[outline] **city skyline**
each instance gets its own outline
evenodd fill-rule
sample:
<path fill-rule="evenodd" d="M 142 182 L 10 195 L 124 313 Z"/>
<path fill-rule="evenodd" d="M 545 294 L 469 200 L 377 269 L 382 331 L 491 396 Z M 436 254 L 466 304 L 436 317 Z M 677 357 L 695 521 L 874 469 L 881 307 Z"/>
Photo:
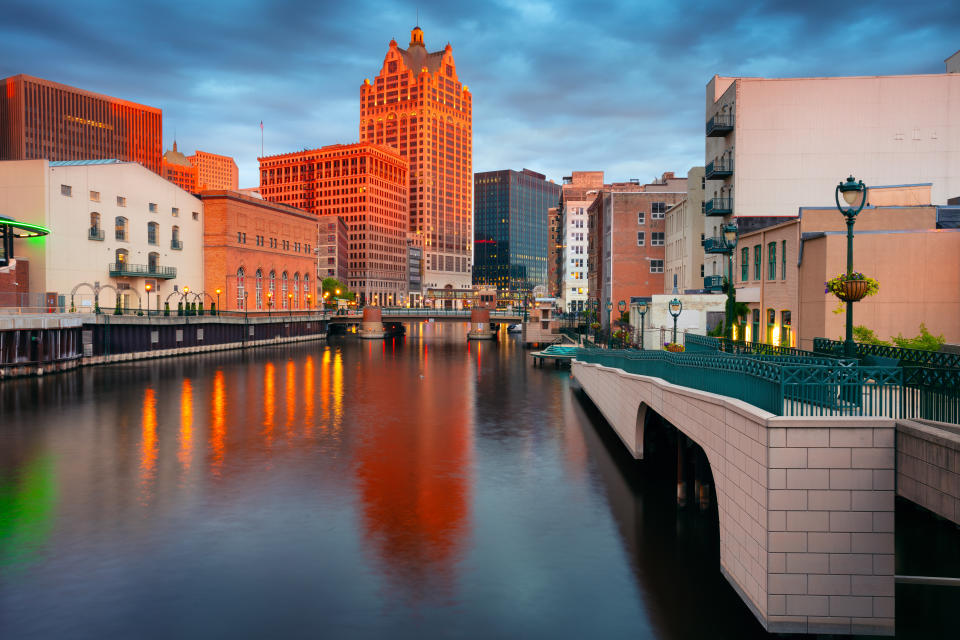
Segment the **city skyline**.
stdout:
<path fill-rule="evenodd" d="M 684 171 L 703 162 L 702 113 L 703 88 L 713 74 L 774 77 L 943 73 L 943 60 L 957 49 L 949 29 L 960 21 L 960 8 L 946 2 L 927 2 L 922 11 L 887 3 L 838 9 L 821 2 L 786 8 L 746 5 L 723 10 L 643 6 L 627 3 L 592 11 L 575 5 L 503 2 L 465 9 L 434 3 L 407 3 L 385 9 L 364 4 L 315 8 L 293 2 L 286 9 L 254 4 L 229 12 L 111 5 L 111 11 L 53 11 L 42 3 L 18 4 L 5 9 L 0 77 L 23 73 L 160 108 L 164 113 L 163 147 L 169 149 L 175 137 L 184 149 L 200 148 L 237 158 L 241 187 L 256 186 L 262 119 L 266 155 L 355 141 L 358 122 L 356 103 L 363 77 L 371 77 L 383 60 L 383 43 L 394 37 L 399 43 L 417 21 L 434 49 L 450 41 L 465 79 L 475 95 L 474 171 L 531 167 L 557 181 L 573 168 L 603 168 L 613 180 L 648 179 L 664 170 Z M 141 43 L 159 39 L 161 43 L 146 49 Z"/>

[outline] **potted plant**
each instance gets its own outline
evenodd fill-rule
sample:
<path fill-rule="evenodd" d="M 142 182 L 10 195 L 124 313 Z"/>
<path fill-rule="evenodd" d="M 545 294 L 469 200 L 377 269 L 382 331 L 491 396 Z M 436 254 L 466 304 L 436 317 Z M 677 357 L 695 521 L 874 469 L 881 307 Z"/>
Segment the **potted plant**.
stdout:
<path fill-rule="evenodd" d="M 681 353 L 685 351 L 685 347 L 677 343 L 669 342 L 664 344 L 664 349 L 668 351 L 677 353 Z"/>
<path fill-rule="evenodd" d="M 857 302 L 865 297 L 875 295 L 879 290 L 879 282 L 859 272 L 853 272 L 849 275 L 844 273 L 837 276 L 825 283 L 825 293 L 831 293 L 844 302 Z"/>

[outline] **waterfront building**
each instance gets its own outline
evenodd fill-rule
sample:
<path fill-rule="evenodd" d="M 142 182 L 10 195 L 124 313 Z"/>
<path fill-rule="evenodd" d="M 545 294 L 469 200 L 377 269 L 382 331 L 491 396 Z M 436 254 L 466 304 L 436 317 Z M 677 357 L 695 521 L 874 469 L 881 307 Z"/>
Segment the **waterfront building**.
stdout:
<path fill-rule="evenodd" d="M 333 215 L 344 217 L 349 233 L 349 270 L 348 287 L 358 295 L 358 301 L 363 304 L 391 305 L 405 303 L 407 296 L 407 235 L 409 227 L 408 200 L 408 163 L 396 150 L 385 146 L 362 142 L 348 145 L 332 145 L 320 148 L 260 158 L 261 195 L 264 199 L 300 208 L 320 216 Z"/>
<path fill-rule="evenodd" d="M 197 182 L 197 170 L 195 166 L 191 164 L 185 155 L 177 150 L 177 142 L 174 140 L 172 148 L 164 152 L 161 161 L 161 165 L 162 169 L 161 174 L 164 178 L 172 182 L 186 191 L 193 193 L 198 193 Z"/>
<path fill-rule="evenodd" d="M 703 213 L 704 179 L 704 167 L 693 167 L 688 171 L 686 195 L 681 201 L 668 209 L 665 215 L 665 245 L 664 286 L 663 293 L 670 294 L 673 289 L 674 275 L 680 292 L 703 289 L 710 291 L 720 291 L 721 282 L 717 278 L 726 272 L 725 260 L 722 265 L 711 259 L 709 268 L 705 268 L 704 242 L 705 238 L 705 217 Z M 715 223 L 711 238 L 722 234 Z"/>
<path fill-rule="evenodd" d="M 347 225 L 343 217 L 331 214 L 317 217 L 318 227 L 318 236 L 316 253 L 318 262 L 317 277 L 320 281 L 329 277 L 335 278 L 346 285 L 349 279 L 349 234 Z"/>
<path fill-rule="evenodd" d="M 407 233 L 407 249 L 408 263 L 407 267 L 408 285 L 408 304 L 412 307 L 423 307 L 424 249 L 424 239 L 422 234 Z"/>
<path fill-rule="evenodd" d="M 664 287 L 665 233 L 664 221 L 666 210 L 686 197 L 687 178 L 675 177 L 673 172 L 665 172 L 660 179 L 642 186 L 639 182 L 613 183 L 604 187 L 589 206 L 588 279 L 592 299 L 598 300 L 600 305 L 600 321 L 604 328 L 609 328 L 611 319 L 619 316 L 617 305 L 622 300 L 628 305 L 632 296 L 648 296 L 662 292 Z"/>
<path fill-rule="evenodd" d="M 209 295 L 220 289 L 222 308 L 227 310 L 278 311 L 315 308 L 317 299 L 316 273 L 317 269 L 316 256 L 313 251 L 317 238 L 317 218 L 310 213 L 278 203 L 269 202 L 234 191 L 204 191 L 201 195 L 205 212 L 203 247 L 206 290 Z"/>
<path fill-rule="evenodd" d="M 186 158 L 197 171 L 197 191 L 212 190 L 238 190 L 238 168 L 235 161 L 232 157 L 196 150 L 194 154 Z"/>
<path fill-rule="evenodd" d="M 450 44 L 441 51 L 427 52 L 423 31 L 415 26 L 407 49 L 400 48 L 395 40 L 391 40 L 380 71 L 374 80 L 365 79 L 360 91 L 360 141 L 394 147 L 409 163 L 410 231 L 424 235 L 425 266 L 424 287 L 439 289 L 470 289 L 471 283 L 473 225 L 472 220 L 472 96 L 468 88 L 460 82 Z"/>
<path fill-rule="evenodd" d="M 161 173 L 162 113 L 160 109 L 20 74 L 0 80 L 0 160 L 46 159 L 53 161 L 100 159 L 114 159 L 137 162 L 156 173 Z"/>
<path fill-rule="evenodd" d="M 897 335 L 916 336 L 922 322 L 935 335 L 943 334 L 948 342 L 960 342 L 960 229 L 955 228 L 960 207 L 930 205 L 931 184 L 902 187 L 870 187 L 867 207 L 858 215 L 854 234 L 854 268 L 881 283 L 879 293 L 854 304 L 854 324 L 866 326 L 884 340 Z M 799 215 L 741 236 L 736 250 L 735 277 L 738 302 L 746 303 L 750 309 L 744 326 L 737 328 L 740 339 L 810 349 L 814 337 L 840 339 L 844 332 L 844 314 L 834 313 L 840 303 L 832 294 L 824 294 L 824 282 L 846 271 L 846 221 L 835 207 L 799 207 Z"/>
<path fill-rule="evenodd" d="M 503 170 L 477 173 L 474 177 L 475 207 L 474 212 L 474 253 L 473 284 L 495 286 L 498 290 L 529 291 L 538 286 L 546 287 L 547 281 L 548 209 L 558 201 L 560 186 L 547 180 L 545 175 L 526 169 L 521 171 Z"/>
<path fill-rule="evenodd" d="M 559 300 L 561 294 L 559 273 L 563 265 L 563 235 L 561 228 L 562 218 L 559 207 L 550 207 L 547 214 L 548 228 L 547 263 L 547 291 L 549 296 Z"/>
<path fill-rule="evenodd" d="M 52 232 L 41 243 L 21 242 L 18 249 L 30 263 L 30 291 L 54 296 L 57 307 L 69 309 L 73 293 L 75 308 L 92 308 L 94 290 L 98 290 L 101 308 L 114 308 L 118 294 L 125 309 L 147 308 L 149 294 L 151 308 L 157 310 L 168 298 L 174 307 L 185 286 L 198 293 L 204 290 L 203 255 L 203 207 L 200 200 L 140 164 L 115 160 L 65 161 L 27 160 L 0 162 L 0 202 L 4 202 L 4 214 L 15 219 L 45 226 Z"/>
<path fill-rule="evenodd" d="M 599 190 L 604 187 L 604 175 L 602 171 L 575 171 L 563 179 L 558 207 L 559 213 L 560 243 L 559 267 L 556 274 L 556 287 L 561 309 L 568 311 L 579 311 L 584 309 L 589 296 L 587 260 L 588 246 L 588 221 L 586 212 Z"/>

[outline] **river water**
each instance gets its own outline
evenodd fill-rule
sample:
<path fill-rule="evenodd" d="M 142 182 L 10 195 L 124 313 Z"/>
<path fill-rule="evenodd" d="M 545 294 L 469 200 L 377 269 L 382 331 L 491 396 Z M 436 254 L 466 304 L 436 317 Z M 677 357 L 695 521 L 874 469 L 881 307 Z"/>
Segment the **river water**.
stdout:
<path fill-rule="evenodd" d="M 761 627 L 720 575 L 715 520 L 692 509 L 677 512 L 670 482 L 630 459 L 595 409 L 563 370 L 533 368 L 517 340 L 502 334 L 499 343 L 467 343 L 459 325 L 414 324 L 403 338 L 363 343 L 352 336 L 332 337 L 329 341 L 101 367 L 39 379 L 9 381 L 0 386 L 0 638 L 182 638 L 189 637 L 328 638 L 501 638 L 744 638 L 764 636 Z"/>

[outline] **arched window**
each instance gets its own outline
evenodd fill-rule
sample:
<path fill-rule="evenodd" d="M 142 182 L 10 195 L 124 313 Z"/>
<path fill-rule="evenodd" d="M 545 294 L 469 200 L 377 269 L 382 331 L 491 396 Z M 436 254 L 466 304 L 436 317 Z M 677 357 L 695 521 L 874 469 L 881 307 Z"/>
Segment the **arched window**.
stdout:
<path fill-rule="evenodd" d="M 300 282 L 300 274 L 295 272 L 293 280 L 293 294 L 294 308 L 302 308 L 302 304 L 300 298 L 299 286 Z"/>
<path fill-rule="evenodd" d="M 115 219 L 115 240 L 126 241 L 127 239 L 127 219 L 122 216 L 117 216 Z"/>
<path fill-rule="evenodd" d="M 309 274 L 304 274 L 303 283 L 303 290 L 306 295 L 307 306 L 309 306 L 312 299 L 312 292 L 310 288 L 310 279 Z"/>
<path fill-rule="evenodd" d="M 180 250 L 182 249 L 182 243 L 180 237 L 180 230 L 179 226 L 174 225 L 171 229 L 171 249 Z"/>
<path fill-rule="evenodd" d="M 155 245 L 159 244 L 158 238 L 159 226 L 156 222 L 148 222 L 147 229 L 147 234 L 148 244 Z"/>
<path fill-rule="evenodd" d="M 286 270 L 282 274 L 282 282 L 281 284 L 282 288 L 281 292 L 282 300 L 282 308 L 288 308 L 288 299 L 287 295 L 288 291 L 288 276 Z"/>
<path fill-rule="evenodd" d="M 115 261 L 117 270 L 123 270 L 128 261 L 129 254 L 128 250 L 124 249 L 117 249 L 115 253 Z"/>
<path fill-rule="evenodd" d="M 155 252 L 150 252 L 148 255 L 148 271 L 152 274 L 156 274 L 159 270 L 159 253 Z"/>
<path fill-rule="evenodd" d="M 245 309 L 245 298 L 246 294 L 245 289 L 245 272 L 243 266 L 237 269 L 237 296 L 236 309 Z"/>
<path fill-rule="evenodd" d="M 275 304 L 276 282 L 276 274 L 274 270 L 270 270 L 269 279 L 268 304 Z"/>
<path fill-rule="evenodd" d="M 257 269 L 255 279 L 255 308 L 260 311 L 263 307 L 262 293 L 263 285 L 262 281 L 263 279 L 263 273 L 262 269 Z"/>
<path fill-rule="evenodd" d="M 93 240 L 103 240 L 103 232 L 101 228 L 101 215 L 97 212 L 90 212 L 90 221 L 89 238 Z"/>

